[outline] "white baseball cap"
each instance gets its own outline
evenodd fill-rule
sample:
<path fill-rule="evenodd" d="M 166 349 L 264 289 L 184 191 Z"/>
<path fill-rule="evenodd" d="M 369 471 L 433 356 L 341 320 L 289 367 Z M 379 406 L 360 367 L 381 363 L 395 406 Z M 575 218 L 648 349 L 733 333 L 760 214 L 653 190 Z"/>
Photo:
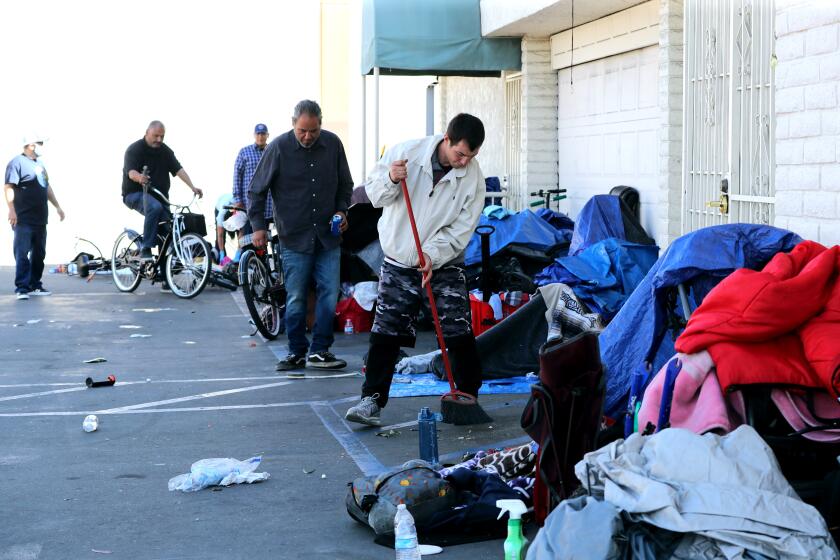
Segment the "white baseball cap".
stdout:
<path fill-rule="evenodd" d="M 48 138 L 44 136 L 39 134 L 31 133 L 23 137 L 23 147 L 33 144 L 47 142 Z"/>

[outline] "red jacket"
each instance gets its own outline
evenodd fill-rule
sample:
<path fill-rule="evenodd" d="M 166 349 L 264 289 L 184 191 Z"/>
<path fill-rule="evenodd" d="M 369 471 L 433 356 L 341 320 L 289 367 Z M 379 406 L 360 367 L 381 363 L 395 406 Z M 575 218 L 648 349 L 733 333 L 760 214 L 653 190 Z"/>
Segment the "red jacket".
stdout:
<path fill-rule="evenodd" d="M 675 343 L 676 350 L 685 353 L 694 353 L 707 349 L 713 358 L 722 389 L 745 384 L 781 384 L 825 389 L 836 398 L 840 397 L 840 245 L 828 249 L 816 242 L 803 241 L 789 253 L 778 253 L 760 272 L 744 269 L 735 271 L 710 292 L 691 317 L 685 330 Z"/>

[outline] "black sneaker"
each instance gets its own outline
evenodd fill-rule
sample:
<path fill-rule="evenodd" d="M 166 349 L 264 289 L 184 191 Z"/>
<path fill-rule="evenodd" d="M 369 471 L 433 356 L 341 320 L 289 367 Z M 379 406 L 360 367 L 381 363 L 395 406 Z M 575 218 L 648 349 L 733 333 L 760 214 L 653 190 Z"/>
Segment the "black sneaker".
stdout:
<path fill-rule="evenodd" d="M 330 369 L 341 369 L 346 367 L 347 365 L 346 361 L 337 358 L 335 355 L 328 351 L 322 351 L 309 354 L 306 361 L 306 366 L 315 368 Z"/>
<path fill-rule="evenodd" d="M 150 261 L 154 260 L 154 257 L 152 253 L 151 248 L 142 248 L 139 254 L 139 257 L 141 261 Z"/>
<path fill-rule="evenodd" d="M 291 353 L 286 356 L 286 358 L 278 362 L 276 366 L 276 371 L 284 371 L 303 368 L 307 365 L 305 355 L 296 355 Z"/>
<path fill-rule="evenodd" d="M 48 296 L 52 294 L 50 291 L 42 287 L 41 287 L 30 290 L 29 294 L 33 296 Z"/>

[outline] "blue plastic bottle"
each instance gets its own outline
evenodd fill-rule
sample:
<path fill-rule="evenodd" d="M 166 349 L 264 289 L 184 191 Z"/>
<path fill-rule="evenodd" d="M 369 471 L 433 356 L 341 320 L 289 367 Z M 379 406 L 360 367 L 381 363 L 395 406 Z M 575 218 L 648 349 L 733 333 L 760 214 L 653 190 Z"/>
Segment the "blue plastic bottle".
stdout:
<path fill-rule="evenodd" d="M 437 464 L 439 460 L 438 453 L 437 428 L 436 429 L 437 418 L 435 414 L 431 412 L 430 407 L 423 407 L 418 415 L 419 445 L 419 455 L 421 459 L 431 464 Z"/>

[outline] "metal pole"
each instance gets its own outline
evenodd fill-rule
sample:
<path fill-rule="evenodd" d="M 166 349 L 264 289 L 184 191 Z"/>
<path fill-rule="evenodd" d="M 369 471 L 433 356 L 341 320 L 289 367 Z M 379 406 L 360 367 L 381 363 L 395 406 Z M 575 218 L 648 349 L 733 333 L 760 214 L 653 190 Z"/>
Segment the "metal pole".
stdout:
<path fill-rule="evenodd" d="M 378 160 L 380 148 L 379 143 L 379 114 L 380 110 L 379 99 L 379 87 L 380 69 L 378 66 L 374 68 L 374 141 L 374 151 L 376 160 Z"/>
<path fill-rule="evenodd" d="M 434 134 L 434 108 L 435 86 L 438 82 L 434 82 L 427 86 L 426 95 L 426 135 L 430 136 Z"/>
<path fill-rule="evenodd" d="M 366 178 L 366 144 L 367 140 L 366 119 L 367 119 L 366 112 L 367 105 L 366 92 L 366 75 L 364 74 L 360 77 L 362 78 L 361 89 L 362 104 L 361 119 L 361 135 L 362 139 L 361 144 L 361 177 L 362 183 Z"/>

